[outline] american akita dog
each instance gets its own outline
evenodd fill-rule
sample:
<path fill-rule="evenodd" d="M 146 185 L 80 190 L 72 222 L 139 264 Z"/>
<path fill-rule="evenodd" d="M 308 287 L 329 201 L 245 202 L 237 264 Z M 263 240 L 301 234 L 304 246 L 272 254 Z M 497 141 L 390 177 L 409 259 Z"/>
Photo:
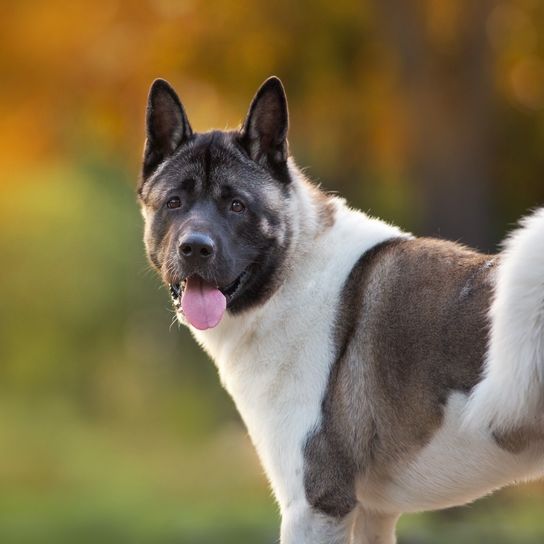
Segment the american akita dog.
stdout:
<path fill-rule="evenodd" d="M 170 289 L 177 316 L 214 360 L 221 379 L 243 418 L 281 509 L 281 544 L 393 543 L 399 514 L 462 505 L 511 482 L 539 477 L 544 471 L 544 208 L 530 215 L 504 244 L 504 251 L 492 257 L 444 240 L 415 237 L 391 225 L 349 208 L 342 199 L 324 194 L 302 175 L 289 155 L 287 142 L 288 118 L 287 101 L 281 82 L 272 76 L 259 88 L 240 131 L 194 133 L 176 92 L 162 79 L 152 83 L 147 108 L 147 137 L 139 195 L 145 222 L 145 241 L 148 257 Z"/>

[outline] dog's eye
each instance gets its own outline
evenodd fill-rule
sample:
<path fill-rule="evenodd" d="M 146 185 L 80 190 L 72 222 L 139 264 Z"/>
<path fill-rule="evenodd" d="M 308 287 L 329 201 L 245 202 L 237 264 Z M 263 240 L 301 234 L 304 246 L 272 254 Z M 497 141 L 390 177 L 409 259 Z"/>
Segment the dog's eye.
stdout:
<path fill-rule="evenodd" d="M 239 200 L 233 200 L 230 207 L 231 211 L 238 213 L 242 213 L 245 209 L 245 205 Z"/>
<path fill-rule="evenodd" d="M 173 197 L 167 201 L 167 208 L 172 209 L 178 208 L 181 206 L 181 202 L 179 197 Z"/>

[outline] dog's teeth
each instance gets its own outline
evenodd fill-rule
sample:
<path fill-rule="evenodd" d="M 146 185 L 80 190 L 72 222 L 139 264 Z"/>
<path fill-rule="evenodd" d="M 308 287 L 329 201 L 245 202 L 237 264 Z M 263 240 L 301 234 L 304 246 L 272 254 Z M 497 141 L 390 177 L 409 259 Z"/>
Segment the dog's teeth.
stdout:
<path fill-rule="evenodd" d="M 178 299 L 181 293 L 181 292 L 179 284 L 170 284 L 169 288 L 171 297 L 175 300 Z"/>

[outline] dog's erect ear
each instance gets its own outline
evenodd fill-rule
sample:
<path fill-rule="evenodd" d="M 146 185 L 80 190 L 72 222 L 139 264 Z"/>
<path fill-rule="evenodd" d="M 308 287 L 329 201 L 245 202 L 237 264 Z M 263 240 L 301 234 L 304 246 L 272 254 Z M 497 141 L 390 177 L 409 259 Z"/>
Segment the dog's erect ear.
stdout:
<path fill-rule="evenodd" d="M 144 154 L 143 173 L 144 177 L 150 174 L 156 166 L 175 151 L 178 147 L 192 135 L 192 130 L 180 100 L 173 88 L 164 79 L 158 79 L 153 82 L 149 92 L 146 117 L 146 133 L 147 137 Z"/>
<path fill-rule="evenodd" d="M 254 97 L 242 128 L 242 143 L 253 160 L 262 164 L 267 164 L 272 167 L 285 163 L 288 157 L 287 135 L 288 129 L 288 112 L 286 95 L 281 81 L 277 77 L 273 76 L 264 82 Z"/>

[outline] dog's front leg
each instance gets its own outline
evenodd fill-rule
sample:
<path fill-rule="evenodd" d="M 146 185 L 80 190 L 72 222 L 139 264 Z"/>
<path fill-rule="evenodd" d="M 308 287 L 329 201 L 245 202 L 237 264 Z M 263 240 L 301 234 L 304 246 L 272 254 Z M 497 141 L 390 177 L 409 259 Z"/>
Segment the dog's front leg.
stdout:
<path fill-rule="evenodd" d="M 396 544 L 395 530 L 399 515 L 391 514 L 382 514 L 368 511 L 359 506 L 357 512 L 353 528 L 351 544 Z"/>
<path fill-rule="evenodd" d="M 319 512 L 311 507 L 307 502 L 301 502 L 291 505 L 285 509 L 282 516 L 281 533 L 281 544 L 349 544 L 352 528 L 356 513 L 355 511 L 341 518 L 331 517 Z"/>

